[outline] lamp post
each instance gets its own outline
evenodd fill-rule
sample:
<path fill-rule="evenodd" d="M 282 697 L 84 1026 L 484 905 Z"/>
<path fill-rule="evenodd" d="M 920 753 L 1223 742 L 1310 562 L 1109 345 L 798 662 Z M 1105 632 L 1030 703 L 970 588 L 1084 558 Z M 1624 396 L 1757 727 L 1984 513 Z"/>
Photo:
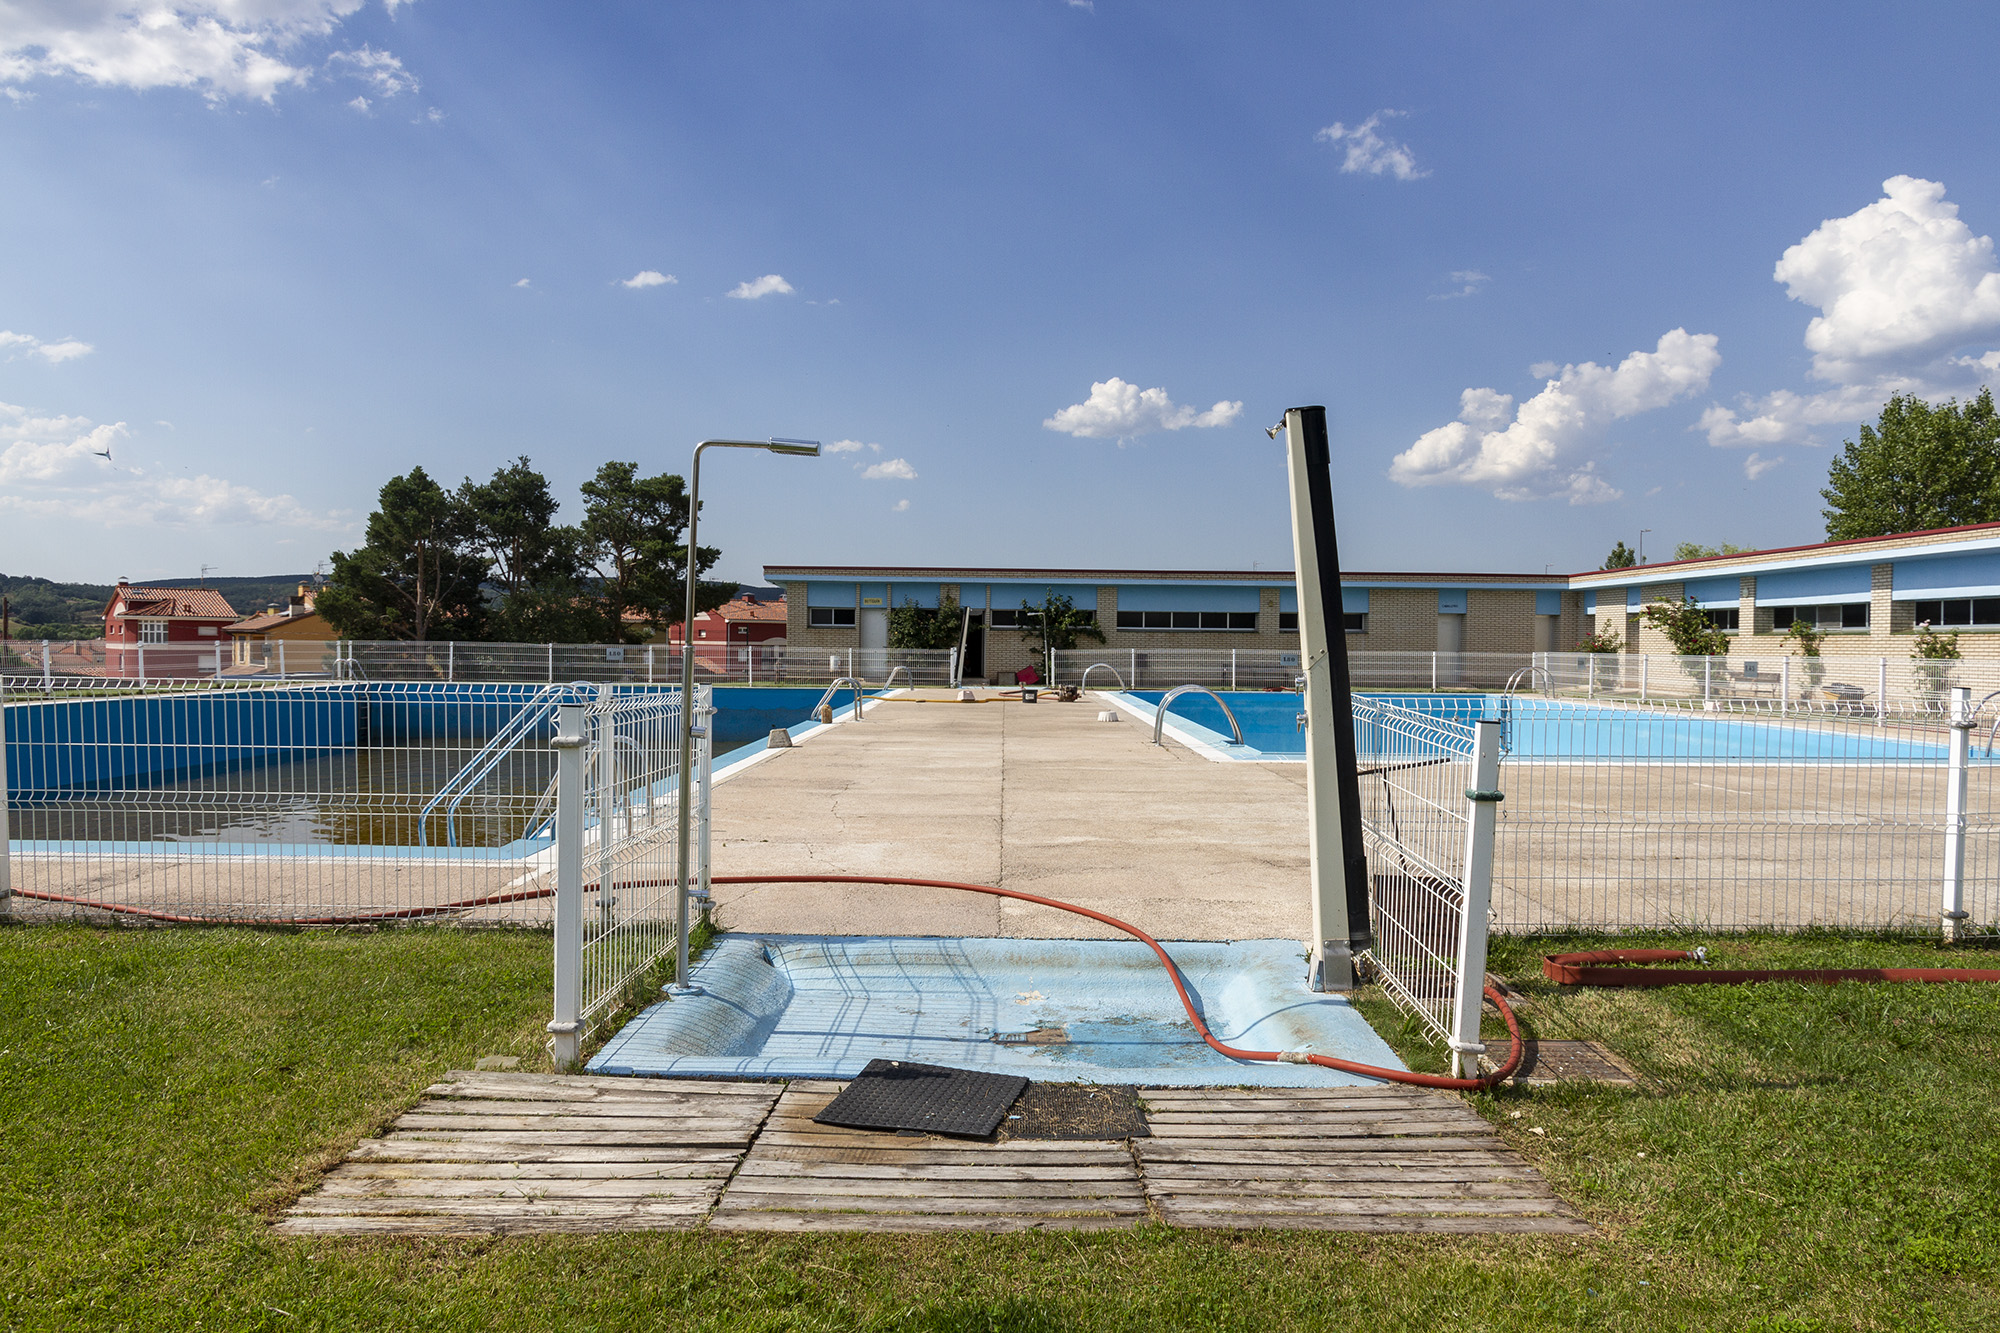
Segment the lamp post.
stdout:
<path fill-rule="evenodd" d="M 693 619 L 697 590 L 699 487 L 701 452 L 710 447 L 759 449 L 780 454 L 817 457 L 822 449 L 818 441 L 772 438 L 764 441 L 706 440 L 697 445 L 693 454 L 686 553 L 686 580 L 682 627 L 681 698 L 681 730 L 679 764 L 679 814 L 677 832 L 677 930 L 676 979 L 668 990 L 675 995 L 698 993 L 688 980 L 689 890 L 692 789 L 693 709 Z"/>

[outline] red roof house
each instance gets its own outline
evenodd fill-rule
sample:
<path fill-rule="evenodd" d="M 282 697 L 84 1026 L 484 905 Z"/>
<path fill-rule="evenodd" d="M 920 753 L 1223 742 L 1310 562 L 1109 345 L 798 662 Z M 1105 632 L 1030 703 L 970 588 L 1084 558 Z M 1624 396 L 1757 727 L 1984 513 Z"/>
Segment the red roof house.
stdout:
<path fill-rule="evenodd" d="M 225 629 L 239 619 L 238 613 L 220 593 L 202 588 L 134 586 L 121 579 L 103 613 L 107 675 L 139 677 L 142 645 L 148 675 L 210 675 L 221 668 Z"/>
<path fill-rule="evenodd" d="M 772 653 L 763 650 L 783 648 L 787 637 L 787 607 L 783 598 L 767 600 L 748 594 L 694 617 L 694 638 L 696 661 L 700 666 L 717 671 L 742 671 L 756 653 L 755 671 L 761 673 Z M 684 626 L 677 623 L 668 627 L 665 637 L 670 646 L 681 644 Z"/>

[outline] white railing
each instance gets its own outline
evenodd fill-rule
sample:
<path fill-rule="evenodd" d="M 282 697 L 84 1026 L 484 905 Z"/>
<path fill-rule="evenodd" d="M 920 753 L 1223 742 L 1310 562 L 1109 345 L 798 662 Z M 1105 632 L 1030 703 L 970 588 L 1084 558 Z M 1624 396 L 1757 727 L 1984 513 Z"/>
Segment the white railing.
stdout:
<path fill-rule="evenodd" d="M 681 679 L 681 648 L 667 644 L 525 644 L 445 641 L 268 640 L 227 644 L 108 645 L 101 641 L 12 642 L 0 654 L 0 673 L 17 689 L 53 680 L 104 680 L 145 685 L 199 681 L 302 679 L 523 683 L 591 682 L 672 685 Z M 871 684 L 886 684 L 893 674 L 912 686 L 949 687 L 958 678 L 958 652 L 951 649 L 811 648 L 774 644 L 732 645 L 697 643 L 693 651 L 698 682 L 758 685 L 822 684 L 837 676 L 853 676 Z"/>
<path fill-rule="evenodd" d="M 549 1026 L 559 1064 L 572 1064 L 584 1039 L 622 1004 L 646 999 L 655 988 L 657 965 L 676 949 L 677 937 L 681 703 L 679 691 L 619 692 L 606 686 L 587 704 L 564 704 L 549 748 L 557 755 L 554 1017 Z M 704 830 L 707 823 L 710 687 L 697 686 L 691 838 L 690 892 L 704 898 L 708 875 Z"/>
<path fill-rule="evenodd" d="M 1386 997 L 1419 1020 L 1429 1037 L 1451 1047 L 1456 1072 L 1475 1072 L 1480 1049 L 1479 1020 L 1484 981 L 1500 754 L 1500 726 L 1494 721 L 1461 722 L 1435 717 L 1376 700 L 1354 700 L 1355 731 L 1366 848 L 1371 871 L 1370 909 L 1373 943 L 1364 960 Z"/>
<path fill-rule="evenodd" d="M 2000 688 L 2000 661 L 1977 659 L 1925 660 L 1897 657 L 1826 654 L 1817 658 L 1773 652 L 1710 657 L 1621 654 L 1548 653 L 1535 656 L 1536 684 L 1545 693 L 1596 699 L 1626 699 L 1642 703 L 1700 707 L 1710 711 L 1816 714 L 1871 718 L 1881 725 L 1897 717 L 1943 719 L 1949 711 L 1949 690 L 1960 686 L 1972 689 L 1975 699 Z"/>
<path fill-rule="evenodd" d="M 1052 653 L 1051 683 L 1082 683 L 1085 671 L 1097 664 L 1101 689 L 1104 665 L 1113 669 L 1126 689 L 1164 689 L 1183 684 L 1200 684 L 1223 690 L 1293 689 L 1301 670 L 1298 651 L 1279 649 L 1129 649 L 1100 646 Z M 1529 653 L 1350 652 L 1348 658 L 1352 686 L 1361 690 L 1501 690 L 1512 675 L 1536 660 Z"/>

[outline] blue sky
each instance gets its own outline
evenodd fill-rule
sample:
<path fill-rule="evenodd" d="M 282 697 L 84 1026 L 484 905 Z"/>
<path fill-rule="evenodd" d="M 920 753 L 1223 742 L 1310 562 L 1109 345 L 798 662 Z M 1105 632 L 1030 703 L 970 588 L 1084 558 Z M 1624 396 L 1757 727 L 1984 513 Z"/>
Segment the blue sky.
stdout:
<path fill-rule="evenodd" d="M 1783 545 L 1818 539 L 1827 458 L 1894 391 L 1965 395 L 2000 369 L 2000 202 L 1987 7 L 1064 3 L 526 4 L 479 0 L 187 0 L 146 26 L 130 0 L 6 0 L 0 28 L 0 570 L 79 579 L 300 571 L 354 542 L 381 482 L 416 463 L 451 484 L 527 453 L 566 497 L 608 457 L 678 472 L 703 436 L 803 436 L 851 446 L 817 460 L 712 454 L 704 529 L 730 576 L 756 580 L 765 562 L 1286 568 L 1290 559 L 1283 458 L 1263 432 L 1291 404 L 1325 403 L 1333 426 L 1343 558 L 1350 569 L 1568 570 L 1595 567 L 1615 540 Z"/>

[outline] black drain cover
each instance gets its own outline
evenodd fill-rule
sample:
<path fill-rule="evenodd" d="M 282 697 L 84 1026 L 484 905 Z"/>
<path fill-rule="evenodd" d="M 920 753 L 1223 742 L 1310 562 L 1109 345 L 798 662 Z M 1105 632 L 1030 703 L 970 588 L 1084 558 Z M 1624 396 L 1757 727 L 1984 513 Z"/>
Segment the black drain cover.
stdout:
<path fill-rule="evenodd" d="M 814 1120 L 819 1123 L 859 1129 L 907 1130 L 968 1137 L 990 1136 L 1029 1082 L 1025 1077 L 961 1070 L 919 1063 L 878 1059 L 872 1061 Z"/>

